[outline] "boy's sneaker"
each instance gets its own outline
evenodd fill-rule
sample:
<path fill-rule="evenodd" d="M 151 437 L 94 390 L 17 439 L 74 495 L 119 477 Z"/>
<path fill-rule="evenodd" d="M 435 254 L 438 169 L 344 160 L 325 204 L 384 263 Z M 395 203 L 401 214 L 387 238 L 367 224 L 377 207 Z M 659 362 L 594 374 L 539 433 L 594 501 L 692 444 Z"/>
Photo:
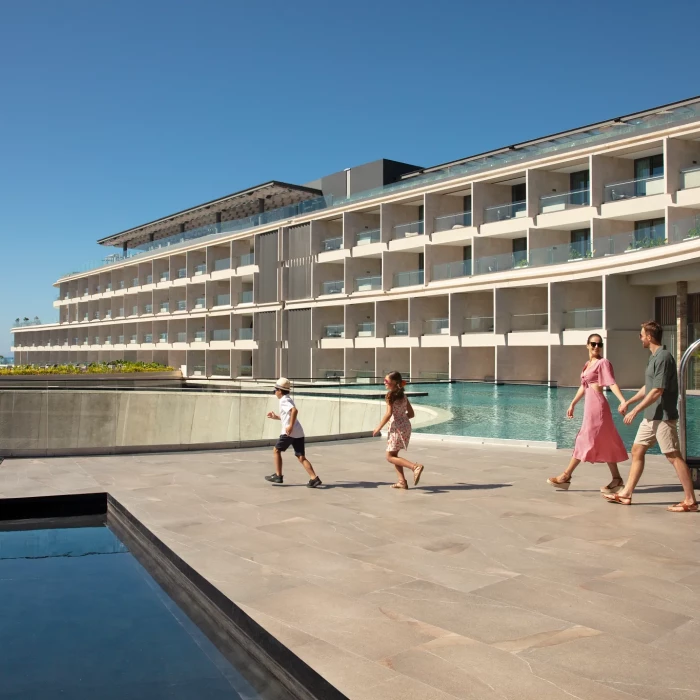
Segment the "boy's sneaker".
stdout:
<path fill-rule="evenodd" d="M 271 474 L 273 475 L 266 476 L 265 479 L 269 482 L 273 483 L 282 484 L 283 482 L 283 476 L 280 476 L 276 474 Z"/>
<path fill-rule="evenodd" d="M 307 485 L 308 488 L 315 488 L 318 486 L 323 485 L 321 480 L 318 476 L 314 479 L 310 480 L 309 481 Z"/>

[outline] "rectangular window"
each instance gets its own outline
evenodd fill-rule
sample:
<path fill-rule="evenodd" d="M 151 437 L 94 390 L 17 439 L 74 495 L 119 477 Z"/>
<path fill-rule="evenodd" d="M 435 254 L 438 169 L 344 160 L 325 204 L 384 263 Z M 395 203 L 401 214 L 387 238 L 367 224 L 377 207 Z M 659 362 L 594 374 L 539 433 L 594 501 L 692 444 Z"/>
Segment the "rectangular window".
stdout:
<path fill-rule="evenodd" d="M 515 265 L 527 261 L 527 237 L 521 237 L 512 240 L 513 260 Z"/>
<path fill-rule="evenodd" d="M 640 158 L 634 160 L 635 179 L 641 179 L 645 178 L 663 176 L 664 170 L 663 154 L 658 154 L 648 157 Z"/>
<path fill-rule="evenodd" d="M 590 241 L 591 239 L 590 232 L 590 228 L 583 228 L 585 229 L 572 230 L 570 233 L 570 241 L 571 245 L 570 258 L 579 258 L 588 257 L 591 249 Z"/>
<path fill-rule="evenodd" d="M 521 183 L 523 184 L 513 185 L 511 188 L 512 197 L 511 200 L 513 202 L 522 202 L 526 200 L 526 183 Z"/>
<path fill-rule="evenodd" d="M 424 267 L 424 254 L 419 252 L 418 257 L 418 269 L 423 271 Z"/>
<path fill-rule="evenodd" d="M 418 220 L 423 222 L 424 218 L 424 205 L 419 205 L 418 208 Z"/>
<path fill-rule="evenodd" d="M 463 249 L 463 260 L 467 261 L 471 261 L 472 259 L 472 247 L 470 246 L 464 246 Z"/>
<path fill-rule="evenodd" d="M 570 196 L 572 205 L 585 206 L 589 205 L 589 190 L 590 184 L 589 171 L 586 170 L 575 172 L 570 174 L 570 189 L 572 193 Z"/>
<path fill-rule="evenodd" d="M 666 236 L 665 229 L 665 218 L 657 218 L 648 220 L 636 221 L 634 231 L 634 240 L 638 243 L 665 240 Z"/>
<path fill-rule="evenodd" d="M 463 197 L 463 211 L 466 212 L 471 212 L 472 210 L 472 197 L 471 195 L 467 195 Z"/>

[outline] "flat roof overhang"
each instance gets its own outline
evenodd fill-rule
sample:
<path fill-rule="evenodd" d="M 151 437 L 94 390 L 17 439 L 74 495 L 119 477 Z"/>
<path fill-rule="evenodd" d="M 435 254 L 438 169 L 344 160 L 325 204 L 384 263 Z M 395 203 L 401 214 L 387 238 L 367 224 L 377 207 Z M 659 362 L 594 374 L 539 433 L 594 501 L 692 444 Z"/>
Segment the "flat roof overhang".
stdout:
<path fill-rule="evenodd" d="M 311 198 L 322 196 L 322 192 L 317 189 L 276 181 L 270 181 L 265 183 L 201 204 L 123 231 L 98 240 L 99 244 L 107 246 L 118 246 L 127 243 L 134 246 L 150 241 L 150 236 L 170 226 L 189 223 L 201 216 L 223 212 L 235 214 L 223 220 L 231 220 L 244 218 L 265 211 L 282 207 Z M 171 231 L 164 235 L 171 235 Z M 195 228 L 198 224 L 189 228 Z"/>

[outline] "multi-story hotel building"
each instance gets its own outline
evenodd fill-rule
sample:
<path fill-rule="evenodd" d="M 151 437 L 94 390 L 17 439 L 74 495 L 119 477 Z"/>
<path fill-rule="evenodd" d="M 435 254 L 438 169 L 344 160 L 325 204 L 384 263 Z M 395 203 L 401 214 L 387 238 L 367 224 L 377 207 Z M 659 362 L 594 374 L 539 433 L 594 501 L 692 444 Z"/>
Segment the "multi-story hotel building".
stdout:
<path fill-rule="evenodd" d="M 91 268 L 65 275 L 56 282 L 59 319 L 56 323 L 13 328 L 16 363 L 88 362 L 123 358 L 162 362 L 197 377 L 371 377 L 395 368 L 415 378 L 444 378 L 577 384 L 589 333 L 600 332 L 622 387 L 639 386 L 645 355 L 638 342 L 639 323 L 655 316 L 668 330 L 666 343 L 680 353 L 700 324 L 700 97 L 427 168 L 382 160 L 338 173 L 304 186 L 270 182 L 157 220 L 100 240 L 118 251 Z"/>

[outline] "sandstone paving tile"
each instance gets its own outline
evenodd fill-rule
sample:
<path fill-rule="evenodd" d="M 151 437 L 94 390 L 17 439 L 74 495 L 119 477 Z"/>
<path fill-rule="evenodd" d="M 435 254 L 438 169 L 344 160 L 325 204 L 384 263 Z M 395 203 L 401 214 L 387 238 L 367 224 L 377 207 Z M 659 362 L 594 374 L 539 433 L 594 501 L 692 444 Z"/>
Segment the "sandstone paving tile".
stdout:
<path fill-rule="evenodd" d="M 682 657 L 693 651 L 695 657 L 700 649 L 700 620 L 693 619 L 669 632 L 665 635 L 655 640 L 651 644 L 652 647 L 665 650 L 672 653 L 677 653 Z M 700 685 L 697 692 L 700 696 Z"/>
<path fill-rule="evenodd" d="M 540 613 L 425 581 L 417 581 L 369 593 L 363 597 L 362 601 L 378 606 L 385 613 L 391 612 L 404 614 L 437 627 L 490 644 L 502 643 L 546 632 L 560 631 L 573 626 L 570 622 Z"/>
<path fill-rule="evenodd" d="M 544 586 L 537 580 L 525 575 L 500 582 L 475 591 L 478 595 L 553 616 L 570 622 L 638 641 L 648 643 L 688 621 L 689 617 L 632 601 L 616 598 L 573 586 L 566 586 L 552 582 Z"/>
<path fill-rule="evenodd" d="M 428 684 L 403 675 L 398 675 L 393 678 L 370 688 L 367 695 L 350 696 L 352 700 L 363 698 L 372 698 L 372 700 L 453 700 L 457 699 L 462 700 L 494 700 L 499 696 L 478 694 L 481 690 L 477 690 L 477 694 L 465 694 L 466 690 L 458 695 L 447 693 Z"/>
<path fill-rule="evenodd" d="M 556 667 L 574 672 L 581 677 L 646 700 L 697 700 L 699 694 L 695 659 L 609 634 L 595 636 L 576 639 L 563 644 L 526 650 L 519 654 L 522 658 L 539 663 L 541 668 L 551 668 Z"/>

